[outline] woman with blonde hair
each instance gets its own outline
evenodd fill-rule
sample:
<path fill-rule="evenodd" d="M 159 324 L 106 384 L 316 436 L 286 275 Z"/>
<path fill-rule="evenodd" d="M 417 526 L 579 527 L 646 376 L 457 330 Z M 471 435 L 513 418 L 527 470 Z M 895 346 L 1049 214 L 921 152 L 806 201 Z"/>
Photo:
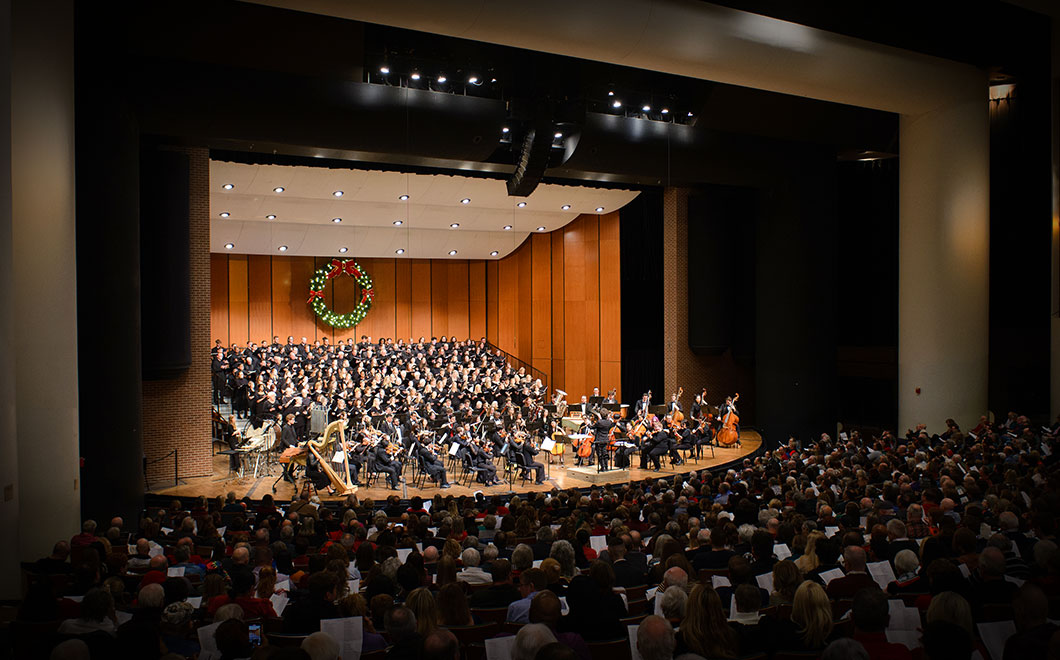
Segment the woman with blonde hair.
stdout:
<path fill-rule="evenodd" d="M 455 562 L 458 561 L 462 550 L 460 543 L 454 539 L 450 538 L 445 541 L 442 553 L 442 557 L 447 557 L 451 559 Z"/>
<path fill-rule="evenodd" d="M 790 620 L 784 620 L 774 617 L 768 617 L 761 623 L 763 636 L 770 641 L 773 651 L 796 652 L 818 652 L 822 650 L 833 630 L 833 621 L 831 604 L 823 587 L 815 582 L 807 580 L 802 582 L 795 592 Z"/>
<path fill-rule="evenodd" d="M 259 598 L 268 599 L 274 595 L 277 576 L 275 569 L 267 566 L 261 568 L 258 577 L 255 595 Z"/>
<path fill-rule="evenodd" d="M 818 541 L 826 538 L 824 534 L 820 532 L 814 531 L 808 535 L 805 546 L 804 554 L 794 561 L 796 566 L 805 574 L 810 572 L 817 568 L 821 563 L 816 553 L 816 545 Z"/>
<path fill-rule="evenodd" d="M 956 592 L 952 591 L 945 591 L 933 596 L 926 613 L 926 622 L 930 624 L 937 621 L 943 621 L 959 626 L 973 637 L 975 633 L 972 612 L 968 600 Z"/>
<path fill-rule="evenodd" d="M 423 639 L 438 627 L 438 606 L 432 593 L 425 587 L 420 587 L 409 593 L 405 605 L 414 612 L 416 620 L 417 632 Z"/>
<path fill-rule="evenodd" d="M 736 658 L 740 653 L 738 636 L 729 625 L 719 596 L 710 584 L 697 584 L 686 602 L 685 616 L 677 634 L 677 643 L 674 653 L 675 657 L 684 653 L 691 653 L 707 658 Z"/>

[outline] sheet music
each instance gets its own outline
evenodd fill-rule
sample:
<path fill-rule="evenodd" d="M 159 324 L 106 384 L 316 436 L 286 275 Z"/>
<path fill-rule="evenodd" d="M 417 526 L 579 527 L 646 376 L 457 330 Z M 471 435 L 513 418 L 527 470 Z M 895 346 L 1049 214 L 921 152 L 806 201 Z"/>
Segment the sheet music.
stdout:
<path fill-rule="evenodd" d="M 636 641 L 639 628 L 639 624 L 627 625 L 629 639 L 631 656 L 631 660 L 642 660 L 642 657 L 639 652 Z"/>
<path fill-rule="evenodd" d="M 198 610 L 201 606 L 202 602 L 202 596 L 196 596 L 194 597 L 189 597 L 184 600 L 194 608 Z"/>
<path fill-rule="evenodd" d="M 890 583 L 896 581 L 896 577 L 890 564 L 887 560 L 879 562 L 868 563 L 866 566 L 869 573 L 881 589 L 885 590 Z"/>
<path fill-rule="evenodd" d="M 167 577 L 183 577 L 185 574 L 185 567 L 169 567 L 167 573 Z"/>
<path fill-rule="evenodd" d="M 830 538 L 836 535 L 839 531 L 839 526 L 825 526 L 824 530 L 826 537 Z"/>
<path fill-rule="evenodd" d="M 277 616 L 282 616 L 283 612 L 287 605 L 289 600 L 286 594 L 280 593 L 282 594 L 274 594 L 270 597 L 270 601 Z"/>
<path fill-rule="evenodd" d="M 219 622 L 198 628 L 197 633 L 201 650 L 198 656 L 199 660 L 219 660 L 221 656 L 216 644 L 214 633 L 221 623 Z"/>
<path fill-rule="evenodd" d="M 716 590 L 722 587 L 730 587 L 732 586 L 730 581 L 727 577 L 719 575 L 713 575 L 711 581 L 712 579 L 712 587 Z"/>
<path fill-rule="evenodd" d="M 363 622 L 362 617 L 348 617 L 337 619 L 323 619 L 320 623 L 320 630 L 328 634 L 339 643 L 340 651 L 340 657 L 344 660 L 360 660 L 363 634 Z"/>
<path fill-rule="evenodd" d="M 408 557 L 414 550 L 410 548 L 398 548 L 397 551 L 397 557 L 402 564 L 406 563 Z"/>
<path fill-rule="evenodd" d="M 841 578 L 845 576 L 841 569 L 833 569 L 828 571 L 822 572 L 819 575 L 824 582 L 826 586 L 834 579 Z"/>
<path fill-rule="evenodd" d="M 515 641 L 515 635 L 497 638 L 488 638 L 485 641 L 486 655 L 487 660 L 511 660 L 511 654 Z"/>
<path fill-rule="evenodd" d="M 606 549 L 606 536 L 590 536 L 590 547 L 599 553 Z"/>
<path fill-rule="evenodd" d="M 887 641 L 891 643 L 901 644 L 905 646 L 911 651 L 920 647 L 920 642 L 921 632 L 917 630 L 897 630 L 887 629 L 885 632 Z"/>
<path fill-rule="evenodd" d="M 901 600 L 896 599 L 888 601 L 889 611 L 890 617 L 888 626 L 888 630 L 903 631 L 916 631 L 920 628 L 921 622 L 920 614 L 918 609 L 914 607 L 909 607 Z"/>
<path fill-rule="evenodd" d="M 767 573 L 755 577 L 759 587 L 772 594 L 774 587 L 773 578 L 772 573 Z"/>
<path fill-rule="evenodd" d="M 977 628 L 979 632 L 980 638 L 990 654 L 991 660 L 1002 660 L 1005 644 L 1009 637 L 1016 633 L 1016 629 L 1014 621 L 1010 621 L 981 623 L 977 624 Z"/>
<path fill-rule="evenodd" d="M 787 544 L 781 543 L 774 543 L 774 554 L 779 560 L 783 560 L 791 557 L 792 554 Z"/>

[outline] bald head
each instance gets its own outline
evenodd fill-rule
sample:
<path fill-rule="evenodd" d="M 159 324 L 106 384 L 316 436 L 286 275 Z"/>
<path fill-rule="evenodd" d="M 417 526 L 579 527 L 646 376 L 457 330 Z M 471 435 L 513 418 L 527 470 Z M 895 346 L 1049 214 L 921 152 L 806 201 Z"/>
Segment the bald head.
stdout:
<path fill-rule="evenodd" d="M 643 660 L 671 660 L 675 646 L 675 635 L 672 625 L 664 618 L 654 615 L 648 615 L 639 625 L 637 631 L 637 649 Z"/>
<path fill-rule="evenodd" d="M 232 556 L 233 563 L 238 564 L 248 564 L 250 559 L 249 549 L 242 545 L 234 550 Z"/>
<path fill-rule="evenodd" d="M 687 588 L 688 582 L 688 574 L 684 569 L 674 566 L 664 572 L 662 584 L 666 587 L 673 586 L 678 586 L 683 589 Z"/>
<path fill-rule="evenodd" d="M 865 550 L 859 546 L 850 545 L 845 548 L 843 553 L 844 559 L 844 566 L 847 573 L 854 572 L 865 572 L 867 559 Z"/>
<path fill-rule="evenodd" d="M 433 546 L 427 546 L 423 552 L 424 561 L 429 563 L 437 561 L 439 555 L 437 547 Z"/>

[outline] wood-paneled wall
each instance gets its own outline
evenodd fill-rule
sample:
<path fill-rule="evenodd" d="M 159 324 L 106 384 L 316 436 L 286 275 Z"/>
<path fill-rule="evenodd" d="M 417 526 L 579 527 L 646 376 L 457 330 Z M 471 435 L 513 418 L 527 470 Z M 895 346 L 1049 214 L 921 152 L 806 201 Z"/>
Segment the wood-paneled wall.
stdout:
<path fill-rule="evenodd" d="M 211 335 L 226 345 L 287 337 L 338 340 L 359 336 L 417 338 L 424 336 L 487 337 L 492 343 L 548 374 L 550 385 L 566 390 L 573 401 L 596 386 L 605 392 L 621 385 L 621 318 L 618 212 L 602 215 L 582 215 L 567 226 L 550 233 L 533 234 L 513 253 L 498 261 L 464 260 L 356 259 L 372 277 L 376 293 L 371 311 L 357 328 L 339 331 L 318 321 L 307 301 L 309 280 L 315 269 L 327 265 L 332 258 L 221 254 L 211 254 Z M 326 304 L 338 311 L 351 309 L 356 302 L 356 286 L 351 277 L 339 277 L 325 291 Z"/>

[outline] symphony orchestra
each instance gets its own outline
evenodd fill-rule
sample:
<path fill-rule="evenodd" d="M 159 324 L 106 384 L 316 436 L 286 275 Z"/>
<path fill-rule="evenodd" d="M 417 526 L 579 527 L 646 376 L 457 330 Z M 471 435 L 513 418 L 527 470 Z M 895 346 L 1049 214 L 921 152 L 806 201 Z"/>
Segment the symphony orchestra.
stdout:
<path fill-rule="evenodd" d="M 234 470 L 251 439 L 258 438 L 257 448 L 281 451 L 282 478 L 294 484 L 294 465 L 305 465 L 307 478 L 318 488 L 361 485 L 363 477 L 383 476 L 390 489 L 398 491 L 408 465 L 441 488 L 449 488 L 448 473 L 455 469 L 484 486 L 500 485 L 505 477 L 525 477 L 540 485 L 546 478 L 546 466 L 536 458 L 543 451 L 565 465 L 564 453 L 573 453 L 575 466 L 595 465 L 598 471 L 630 468 L 638 454 L 640 469 L 660 471 L 665 458 L 673 468 L 700 457 L 705 449 L 739 443 L 735 395 L 716 408 L 707 404 L 706 390 L 696 396 L 687 416 L 680 402 L 683 390 L 673 394 L 665 407 L 651 405 L 652 392 L 644 393 L 627 419 L 626 407 L 618 405 L 614 388 L 603 398 L 598 388 L 572 405 L 558 388 L 551 397 L 541 379 L 509 363 L 506 354 L 485 342 L 443 337 L 410 341 L 361 337 L 360 342 L 296 341 L 292 338 L 225 348 L 218 341 L 211 353 L 215 416 L 230 447 Z M 326 423 L 343 421 L 342 442 L 309 443 L 323 433 Z M 344 466 L 349 480 L 329 479 L 330 464 Z M 224 420 L 219 408 L 229 401 L 233 415 Z"/>

